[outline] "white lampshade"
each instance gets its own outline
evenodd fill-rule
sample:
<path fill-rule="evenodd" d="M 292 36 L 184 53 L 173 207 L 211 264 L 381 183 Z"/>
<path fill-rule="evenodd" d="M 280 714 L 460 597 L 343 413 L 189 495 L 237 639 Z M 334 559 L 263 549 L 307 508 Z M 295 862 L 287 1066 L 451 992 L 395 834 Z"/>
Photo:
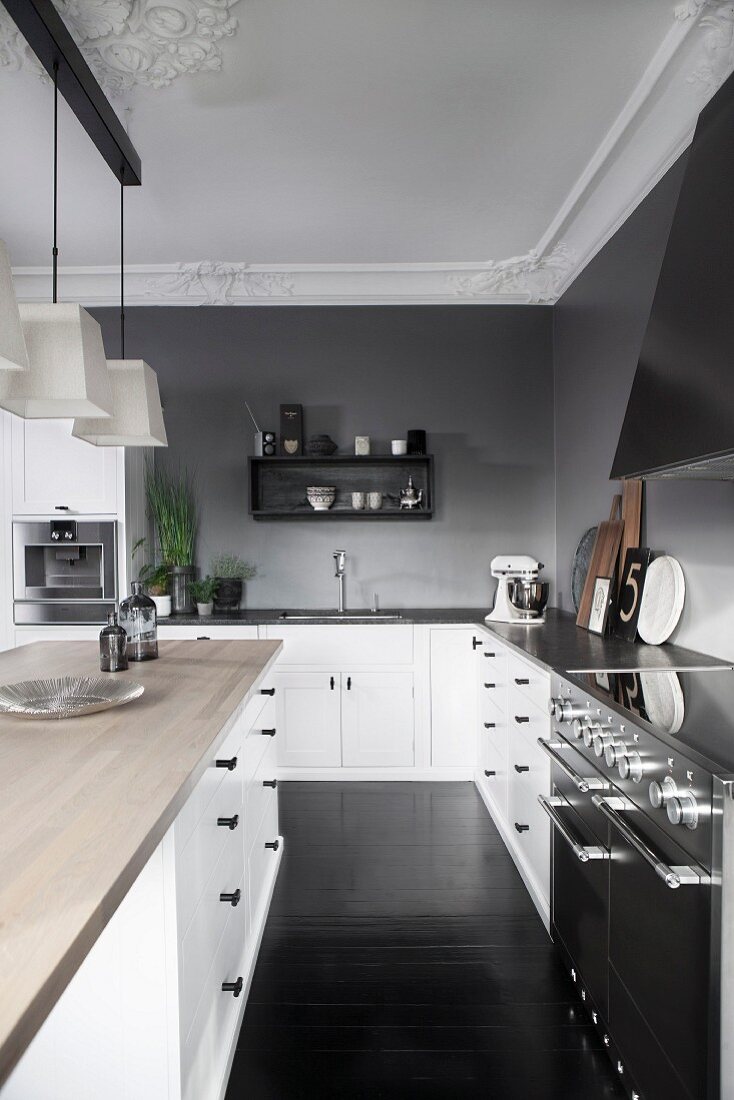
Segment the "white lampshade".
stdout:
<path fill-rule="evenodd" d="M 79 304 L 20 304 L 19 309 L 29 360 L 28 371 L 0 372 L 0 407 L 25 418 L 110 417 L 113 407 L 111 387 L 100 326 Z"/>
<path fill-rule="evenodd" d="M 156 373 L 142 360 L 107 360 L 112 390 L 113 404 L 113 417 L 106 419 L 78 418 L 74 421 L 72 434 L 97 446 L 155 447 L 168 445 L 162 411 Z"/>
<path fill-rule="evenodd" d="M 4 241 L 0 240 L 0 371 L 26 371 L 28 367 L 28 357 L 12 276 L 9 254 Z"/>

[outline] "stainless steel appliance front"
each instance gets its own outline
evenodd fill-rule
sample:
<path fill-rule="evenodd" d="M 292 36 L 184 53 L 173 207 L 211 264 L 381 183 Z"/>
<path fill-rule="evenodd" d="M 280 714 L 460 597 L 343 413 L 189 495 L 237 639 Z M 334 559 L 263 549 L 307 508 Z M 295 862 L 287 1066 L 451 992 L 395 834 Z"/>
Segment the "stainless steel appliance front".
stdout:
<path fill-rule="evenodd" d="M 13 533 L 14 622 L 21 625 L 34 624 L 76 624 L 104 622 L 108 612 L 117 603 L 117 526 L 115 521 L 88 521 L 56 517 L 46 520 L 14 521 Z"/>

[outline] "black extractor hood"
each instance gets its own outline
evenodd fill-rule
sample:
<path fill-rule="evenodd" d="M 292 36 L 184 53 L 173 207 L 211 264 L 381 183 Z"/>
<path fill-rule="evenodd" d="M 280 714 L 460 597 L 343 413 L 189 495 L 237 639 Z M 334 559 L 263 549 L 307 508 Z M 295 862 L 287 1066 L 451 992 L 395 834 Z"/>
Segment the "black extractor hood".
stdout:
<path fill-rule="evenodd" d="M 688 160 L 610 478 L 700 478 L 734 480 L 734 77 L 730 77 L 700 115 Z"/>

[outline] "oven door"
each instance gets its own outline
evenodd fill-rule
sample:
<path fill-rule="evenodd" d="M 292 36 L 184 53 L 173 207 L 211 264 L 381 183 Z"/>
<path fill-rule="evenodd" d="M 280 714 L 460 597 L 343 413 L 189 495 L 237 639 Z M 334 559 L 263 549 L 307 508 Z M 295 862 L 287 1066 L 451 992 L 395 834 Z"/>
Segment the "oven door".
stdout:
<path fill-rule="evenodd" d="M 708 1028 L 712 904 L 710 878 L 661 830 L 642 812 L 623 799 L 595 794 L 593 801 L 610 828 L 609 895 L 610 923 L 609 949 L 610 971 L 609 1027 L 623 1059 L 627 1061 L 645 1100 L 699 1100 L 714 1095 L 712 1083 L 718 1074 L 709 1059 Z"/>

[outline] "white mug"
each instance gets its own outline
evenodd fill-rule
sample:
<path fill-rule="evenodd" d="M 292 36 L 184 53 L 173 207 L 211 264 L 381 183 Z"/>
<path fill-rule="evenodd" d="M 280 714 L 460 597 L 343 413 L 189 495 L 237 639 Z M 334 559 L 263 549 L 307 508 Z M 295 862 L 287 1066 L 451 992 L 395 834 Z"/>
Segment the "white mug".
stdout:
<path fill-rule="evenodd" d="M 365 508 L 366 496 L 365 492 L 352 492 L 352 508 L 355 510 L 361 510 Z"/>
<path fill-rule="evenodd" d="M 383 499 L 383 494 L 379 491 L 371 491 L 368 495 L 368 505 L 371 510 L 377 510 L 382 507 Z"/>
<path fill-rule="evenodd" d="M 360 456 L 370 456 L 370 436 L 355 436 L 355 455 Z"/>
<path fill-rule="evenodd" d="M 407 440 L 396 439 L 391 441 L 391 449 L 393 455 L 407 455 Z"/>

